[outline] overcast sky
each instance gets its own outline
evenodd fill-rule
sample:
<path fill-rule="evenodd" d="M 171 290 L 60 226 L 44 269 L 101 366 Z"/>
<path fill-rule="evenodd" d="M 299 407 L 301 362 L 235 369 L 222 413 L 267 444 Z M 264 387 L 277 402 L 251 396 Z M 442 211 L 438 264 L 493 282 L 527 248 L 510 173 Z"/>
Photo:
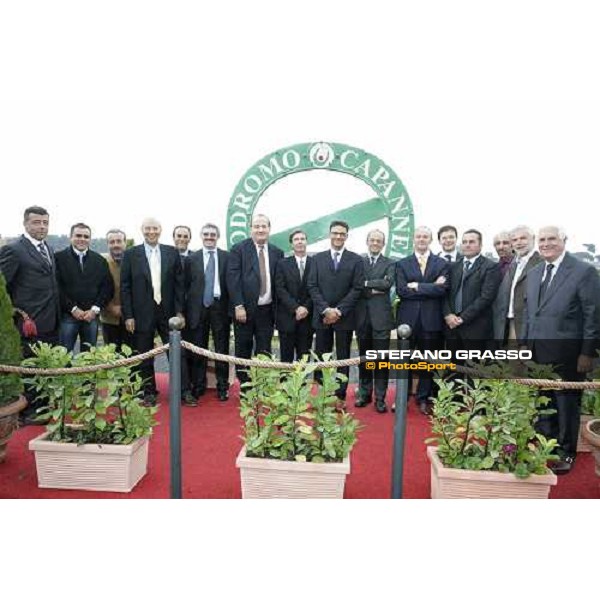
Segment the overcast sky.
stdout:
<path fill-rule="evenodd" d="M 23 208 L 36 202 L 51 211 L 51 233 L 67 233 L 72 222 L 89 222 L 96 236 L 117 225 L 139 241 L 139 226 L 144 216 L 155 216 L 164 224 L 163 242 L 168 242 L 174 224 L 191 224 L 197 246 L 199 227 L 208 220 L 224 226 L 228 201 L 240 177 L 257 160 L 276 149 L 301 142 L 328 140 L 362 148 L 388 163 L 402 180 L 414 204 L 415 222 L 434 228 L 449 222 L 462 229 L 475 226 L 483 230 L 488 250 L 494 232 L 523 222 L 535 227 L 554 222 L 566 227 L 572 250 L 580 250 L 582 241 L 600 243 L 598 231 L 600 108 L 597 62 L 600 44 L 592 3 L 574 2 L 438 2 L 255 2 L 183 3 L 132 3 L 123 0 L 99 2 L 2 3 L 0 10 L 0 105 L 0 235 L 20 234 Z M 273 187 L 265 201 L 275 230 L 329 213 L 326 207 L 365 200 L 372 195 L 362 182 L 341 183 L 339 178 L 314 178 L 312 189 L 290 177 Z M 364 250 L 363 232 L 351 232 L 350 246 Z"/>

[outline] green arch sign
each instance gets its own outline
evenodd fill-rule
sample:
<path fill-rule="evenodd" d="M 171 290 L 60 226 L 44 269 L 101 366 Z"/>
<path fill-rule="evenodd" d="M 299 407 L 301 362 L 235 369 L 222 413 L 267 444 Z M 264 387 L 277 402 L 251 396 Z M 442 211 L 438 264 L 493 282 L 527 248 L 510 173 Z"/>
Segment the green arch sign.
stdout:
<path fill-rule="evenodd" d="M 299 144 L 276 150 L 255 163 L 240 179 L 230 199 L 227 215 L 226 234 L 228 248 L 250 236 L 250 226 L 253 212 L 260 198 L 266 189 L 281 178 L 304 171 L 324 169 L 344 173 L 360 179 L 370 186 L 376 196 L 338 211 L 299 224 L 292 229 L 271 233 L 270 240 L 283 249 L 288 248 L 288 237 L 292 231 L 299 228 L 305 230 L 311 243 L 327 238 L 330 220 L 339 219 L 347 221 L 352 229 L 386 218 L 389 226 L 385 254 L 395 260 L 405 257 L 412 252 L 412 241 L 414 229 L 414 218 L 412 204 L 404 186 L 394 171 L 379 158 L 360 149 L 342 144 L 326 142 Z"/>

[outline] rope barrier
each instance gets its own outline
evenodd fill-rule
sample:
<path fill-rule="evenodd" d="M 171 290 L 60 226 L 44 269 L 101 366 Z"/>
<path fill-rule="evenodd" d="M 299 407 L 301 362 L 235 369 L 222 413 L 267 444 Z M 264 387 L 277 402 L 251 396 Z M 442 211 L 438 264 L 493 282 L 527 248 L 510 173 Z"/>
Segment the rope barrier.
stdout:
<path fill-rule="evenodd" d="M 89 373 L 132 365 L 157 356 L 169 350 L 169 344 L 165 344 L 145 353 L 103 364 L 84 367 L 76 367 L 49 369 L 32 368 L 7 365 L 0 365 L 0 373 L 11 373 L 25 375 L 57 375 Z M 217 353 L 194 345 L 186 341 L 181 341 L 181 347 L 191 352 L 208 359 L 244 367 L 255 367 L 291 370 L 295 368 L 298 363 L 288 363 L 266 360 L 246 359 L 224 354 Z M 600 389 L 600 382 L 568 382 L 550 379 L 512 378 L 510 380 L 520 384 L 535 387 L 549 389 L 593 390 Z M 316 369 L 335 368 L 355 366 L 360 365 L 361 357 L 340 360 L 318 361 L 310 364 Z M 456 365 L 456 372 L 481 378 L 490 378 L 490 374 L 474 368 Z"/>

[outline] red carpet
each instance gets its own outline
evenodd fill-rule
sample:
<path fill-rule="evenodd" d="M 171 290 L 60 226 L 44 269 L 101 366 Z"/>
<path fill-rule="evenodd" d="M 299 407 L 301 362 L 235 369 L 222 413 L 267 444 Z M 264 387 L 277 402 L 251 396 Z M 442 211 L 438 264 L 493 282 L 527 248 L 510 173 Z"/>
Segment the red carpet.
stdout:
<path fill-rule="evenodd" d="M 185 498 L 240 498 L 239 474 L 235 466 L 235 459 L 241 446 L 237 394 L 237 385 L 228 402 L 222 403 L 218 401 L 213 391 L 203 397 L 198 408 L 182 407 L 182 460 L 183 494 Z M 160 424 L 155 430 L 150 446 L 149 471 L 131 494 L 38 489 L 33 453 L 28 450 L 28 441 L 43 431 L 42 427 L 27 427 L 16 432 L 9 443 L 7 460 L 0 467 L 0 498 L 168 498 L 170 494 L 168 432 L 168 412 L 166 396 L 167 377 L 163 373 L 159 377 L 162 404 L 158 416 Z M 390 498 L 391 482 L 391 454 L 394 414 L 379 415 L 369 406 L 363 409 L 353 409 L 364 425 L 352 455 L 352 471 L 347 480 L 345 498 Z M 409 408 L 404 481 L 404 498 L 430 498 L 429 465 L 426 456 L 424 440 L 429 436 L 428 420 L 412 404 Z M 580 454 L 573 470 L 569 475 L 561 476 L 551 494 L 552 498 L 600 498 L 600 479 L 595 476 L 592 455 Z M 389 389 L 387 405 L 391 405 L 394 391 Z M 350 392 L 347 405 L 352 408 L 354 399 Z"/>

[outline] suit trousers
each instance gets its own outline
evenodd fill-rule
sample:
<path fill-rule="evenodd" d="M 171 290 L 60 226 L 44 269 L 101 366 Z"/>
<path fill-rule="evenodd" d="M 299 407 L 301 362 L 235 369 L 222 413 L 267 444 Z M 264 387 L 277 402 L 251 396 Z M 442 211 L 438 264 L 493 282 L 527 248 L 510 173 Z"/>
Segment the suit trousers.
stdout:
<path fill-rule="evenodd" d="M 126 345 L 133 349 L 134 345 L 133 341 L 133 337 L 126 329 L 123 323 L 117 325 L 106 323 L 102 323 L 102 334 L 104 345 L 115 344 L 117 351 L 121 353 L 122 346 Z"/>
<path fill-rule="evenodd" d="M 213 305 L 205 310 L 198 326 L 192 329 L 186 328 L 183 333 L 183 338 L 193 344 L 202 348 L 208 349 L 210 336 L 212 332 L 214 351 L 221 354 L 229 354 L 230 320 L 227 312 L 215 304 Z M 207 358 L 184 350 L 182 356 L 182 390 L 191 392 L 195 396 L 202 394 L 206 390 L 207 384 L 206 370 L 207 366 Z M 215 368 L 217 383 L 217 390 L 222 392 L 229 391 L 229 364 L 222 361 L 216 361 Z"/>
<path fill-rule="evenodd" d="M 313 339 L 313 330 L 309 315 L 296 323 L 295 330 L 291 332 L 285 331 L 279 331 L 281 362 L 292 362 L 300 359 L 304 354 L 309 354 L 312 347 Z"/>
<path fill-rule="evenodd" d="M 334 347 L 334 338 L 335 340 L 335 355 L 338 360 L 342 360 L 350 358 L 352 338 L 353 330 L 340 330 L 330 327 L 316 330 L 315 351 L 321 358 L 323 354 L 332 352 Z M 336 395 L 340 399 L 345 400 L 347 391 L 348 381 L 340 382 Z M 340 367 L 337 371 L 348 378 L 350 369 L 349 367 Z M 322 374 L 319 369 L 314 376 L 317 382 L 321 383 L 322 379 Z"/>
<path fill-rule="evenodd" d="M 251 358 L 252 355 L 265 354 L 271 355 L 272 351 L 272 340 L 274 329 L 274 312 L 272 304 L 258 306 L 252 317 L 248 315 L 246 323 L 240 323 L 234 320 L 235 348 L 235 356 L 241 358 Z M 241 383 L 247 382 L 249 378 L 247 369 L 236 367 L 236 373 Z"/>
<path fill-rule="evenodd" d="M 137 354 L 141 354 L 149 351 L 154 348 L 154 344 L 155 332 L 159 335 L 161 340 L 165 345 L 169 340 L 168 318 L 164 313 L 162 306 L 154 303 L 154 329 L 150 331 L 135 331 L 133 335 L 134 348 Z M 135 370 L 142 376 L 144 395 L 157 395 L 157 389 L 155 377 L 154 362 L 154 357 L 143 361 Z"/>
<path fill-rule="evenodd" d="M 443 336 L 442 332 L 431 332 L 425 331 L 417 325 L 414 329 L 410 339 L 410 348 L 422 351 L 429 350 L 433 351 L 442 349 L 443 345 Z M 417 396 L 416 398 L 418 403 L 425 402 L 437 394 L 437 385 L 434 390 L 433 373 L 428 371 L 417 371 L 418 375 Z M 412 382 L 415 374 L 412 370 L 408 372 L 409 384 L 409 390 L 412 389 Z"/>
<path fill-rule="evenodd" d="M 32 418 L 36 416 L 37 410 L 47 406 L 47 400 L 43 398 L 38 398 L 38 393 L 32 385 L 24 384 L 24 395 L 28 402 L 28 406 L 20 414 L 25 418 Z M 29 358 L 33 357 L 32 346 L 40 342 L 49 344 L 52 346 L 58 345 L 58 331 L 40 334 L 34 338 L 21 338 L 23 358 Z"/>
<path fill-rule="evenodd" d="M 376 400 L 384 400 L 387 392 L 389 376 L 389 370 L 367 370 L 365 364 L 362 360 L 359 366 L 359 395 L 365 399 L 370 399 L 374 387 Z M 367 350 L 373 349 L 378 350 L 389 350 L 390 346 L 390 330 L 374 330 L 369 323 L 361 332 L 361 337 L 357 338 L 360 356 L 365 356 Z"/>
<path fill-rule="evenodd" d="M 582 390 L 560 390 L 543 393 L 549 395 L 551 399 L 547 407 L 557 412 L 549 415 L 540 415 L 536 424 L 536 430 L 547 438 L 553 438 L 557 440 L 560 446 L 558 450 L 559 455 L 575 457 L 577 452 L 577 444 L 579 434 Z"/>

